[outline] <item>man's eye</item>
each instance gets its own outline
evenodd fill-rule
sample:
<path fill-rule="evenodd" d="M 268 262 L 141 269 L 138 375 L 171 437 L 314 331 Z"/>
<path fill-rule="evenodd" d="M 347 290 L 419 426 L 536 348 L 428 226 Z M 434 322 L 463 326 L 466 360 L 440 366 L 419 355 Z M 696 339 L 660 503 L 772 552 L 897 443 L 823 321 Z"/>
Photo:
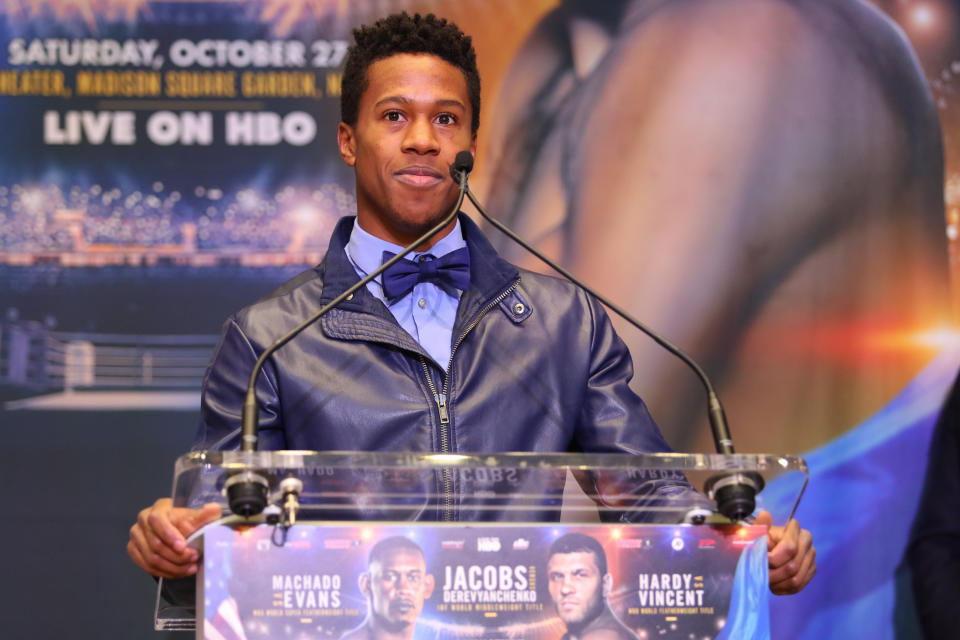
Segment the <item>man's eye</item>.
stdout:
<path fill-rule="evenodd" d="M 391 111 L 386 113 L 384 117 L 389 121 L 394 122 L 399 122 L 402 118 L 402 114 L 397 111 Z"/>
<path fill-rule="evenodd" d="M 445 114 L 439 114 L 436 119 L 438 124 L 445 125 L 450 125 L 455 124 L 456 120 L 455 116 L 451 114 L 443 113 Z"/>

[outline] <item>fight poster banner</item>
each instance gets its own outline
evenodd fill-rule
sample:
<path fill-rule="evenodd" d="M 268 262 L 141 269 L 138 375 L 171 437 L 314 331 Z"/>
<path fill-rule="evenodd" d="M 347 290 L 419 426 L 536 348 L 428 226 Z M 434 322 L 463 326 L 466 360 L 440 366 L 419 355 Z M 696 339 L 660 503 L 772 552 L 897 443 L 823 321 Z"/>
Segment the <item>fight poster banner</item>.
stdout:
<path fill-rule="evenodd" d="M 196 411 L 200 381 L 224 316 L 322 258 L 334 223 L 342 216 L 355 213 L 352 175 L 337 153 L 335 131 L 339 120 L 341 72 L 353 22 L 334 12 L 316 20 L 256 3 L 202 2 L 116 3 L 117 11 L 71 12 L 64 2 L 35 3 L 30 10 L 0 12 L 0 111 L 7 125 L 0 159 L 0 409 L 80 411 Z"/>
<path fill-rule="evenodd" d="M 353 210 L 348 174 L 335 150 L 335 130 L 339 117 L 340 79 L 350 28 L 343 17 L 317 21 L 266 20 L 263 8 L 243 3 L 197 2 L 130 6 L 135 22 L 122 13 L 97 15 L 93 23 L 59 18 L 56 4 L 28 15 L 10 15 L 0 21 L 0 111 L 10 123 L 0 165 L 0 207 L 5 215 L 0 241 L 0 265 L 24 267 L 50 263 L 67 268 L 169 264 L 204 269 L 239 260 L 248 265 L 313 264 L 323 252 L 333 221 Z"/>
<path fill-rule="evenodd" d="M 765 527 L 623 526 L 467 526 L 459 525 L 294 526 L 286 533 L 269 526 L 240 529 L 214 525 L 205 532 L 205 553 L 201 577 L 204 590 L 198 597 L 197 638 L 276 638 L 351 640 L 389 638 L 453 640 L 461 638 L 558 640 L 562 639 L 760 639 L 769 637 Z"/>

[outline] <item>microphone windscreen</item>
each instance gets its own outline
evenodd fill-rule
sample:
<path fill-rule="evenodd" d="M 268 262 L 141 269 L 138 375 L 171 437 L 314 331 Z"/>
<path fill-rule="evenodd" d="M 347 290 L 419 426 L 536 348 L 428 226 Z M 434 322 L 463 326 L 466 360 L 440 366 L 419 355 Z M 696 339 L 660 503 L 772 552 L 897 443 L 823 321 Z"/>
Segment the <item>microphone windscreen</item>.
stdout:
<path fill-rule="evenodd" d="M 455 182 L 459 184 L 460 173 L 465 171 L 468 175 L 472 171 L 474 160 L 473 155 L 468 151 L 461 151 L 457 153 L 454 161 L 450 167 L 450 173 Z"/>
<path fill-rule="evenodd" d="M 474 157 L 472 153 L 468 151 L 459 151 L 455 158 L 454 165 L 458 171 L 465 171 L 469 174 L 471 172 L 474 164 Z"/>

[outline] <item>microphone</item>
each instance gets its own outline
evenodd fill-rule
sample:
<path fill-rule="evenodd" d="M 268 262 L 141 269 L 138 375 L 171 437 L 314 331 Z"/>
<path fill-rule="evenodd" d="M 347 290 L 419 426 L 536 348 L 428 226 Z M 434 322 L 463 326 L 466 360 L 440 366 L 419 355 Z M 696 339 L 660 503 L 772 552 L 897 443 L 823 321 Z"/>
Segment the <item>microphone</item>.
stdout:
<path fill-rule="evenodd" d="M 474 164 L 474 157 L 472 153 L 468 151 L 461 151 L 456 154 L 454 162 L 450 165 L 450 172 L 451 176 L 456 183 L 463 186 L 467 179 L 467 175 L 472 171 Z"/>
<path fill-rule="evenodd" d="M 462 179 L 461 187 L 484 219 L 572 283 L 598 300 L 618 315 L 682 361 L 692 370 L 705 388 L 708 406 L 708 416 L 717 452 L 724 455 L 734 453 L 733 442 L 722 405 L 706 373 L 693 359 L 666 339 L 636 319 L 619 306 L 597 292 L 521 238 L 504 224 L 489 216 L 466 183 L 468 174 L 473 166 L 473 156 L 467 151 L 460 151 L 450 169 L 455 180 Z M 742 520 L 752 513 L 755 507 L 755 496 L 764 486 L 763 478 L 755 472 L 726 472 L 707 479 L 705 490 L 717 503 L 719 512 L 733 521 Z M 643 453 L 633 449 L 632 453 Z"/>
<path fill-rule="evenodd" d="M 380 275 L 391 266 L 404 258 L 419 246 L 433 237 L 453 222 L 460 210 L 467 188 L 466 174 L 473 168 L 473 156 L 468 152 L 464 151 L 457 154 L 455 161 L 451 168 L 451 175 L 459 187 L 458 198 L 450 213 L 438 223 L 396 255 L 343 292 L 264 350 L 252 368 L 242 409 L 242 429 L 241 452 L 252 453 L 257 451 L 258 413 L 256 395 L 256 381 L 267 359 L 276 351 L 339 304 Z M 231 512 L 247 518 L 261 513 L 267 504 L 270 484 L 267 478 L 257 471 L 247 469 L 227 480 L 226 487 Z M 462 167 L 468 160 L 468 168 Z"/>

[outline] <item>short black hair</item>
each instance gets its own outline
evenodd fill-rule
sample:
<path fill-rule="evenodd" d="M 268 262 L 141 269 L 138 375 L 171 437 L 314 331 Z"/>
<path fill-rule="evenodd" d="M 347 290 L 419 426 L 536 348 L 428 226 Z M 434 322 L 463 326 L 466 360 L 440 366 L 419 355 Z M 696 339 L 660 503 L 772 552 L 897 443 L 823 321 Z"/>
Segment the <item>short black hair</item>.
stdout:
<path fill-rule="evenodd" d="M 418 555 L 425 560 L 424 554 L 420 546 L 410 539 L 403 536 L 393 536 L 382 539 L 374 544 L 369 553 L 368 558 L 368 566 L 375 562 L 382 563 L 390 556 L 397 551 L 404 551 Z"/>
<path fill-rule="evenodd" d="M 554 541 L 549 550 L 548 559 L 556 554 L 565 554 L 581 552 L 588 552 L 593 554 L 595 562 L 601 576 L 608 574 L 607 561 L 605 552 L 601 544 L 597 540 L 590 536 L 580 533 L 572 532 L 564 535 Z"/>
<path fill-rule="evenodd" d="M 471 131 L 475 134 L 479 127 L 480 107 L 480 78 L 471 37 L 464 34 L 456 24 L 431 14 L 422 17 L 418 12 L 412 16 L 403 12 L 380 19 L 371 25 L 361 26 L 353 31 L 354 43 L 348 48 L 341 84 L 341 121 L 352 126 L 357 123 L 360 98 L 368 86 L 367 70 L 374 62 L 397 54 L 410 53 L 420 53 L 434 55 L 460 69 L 465 75 L 471 109 Z"/>

